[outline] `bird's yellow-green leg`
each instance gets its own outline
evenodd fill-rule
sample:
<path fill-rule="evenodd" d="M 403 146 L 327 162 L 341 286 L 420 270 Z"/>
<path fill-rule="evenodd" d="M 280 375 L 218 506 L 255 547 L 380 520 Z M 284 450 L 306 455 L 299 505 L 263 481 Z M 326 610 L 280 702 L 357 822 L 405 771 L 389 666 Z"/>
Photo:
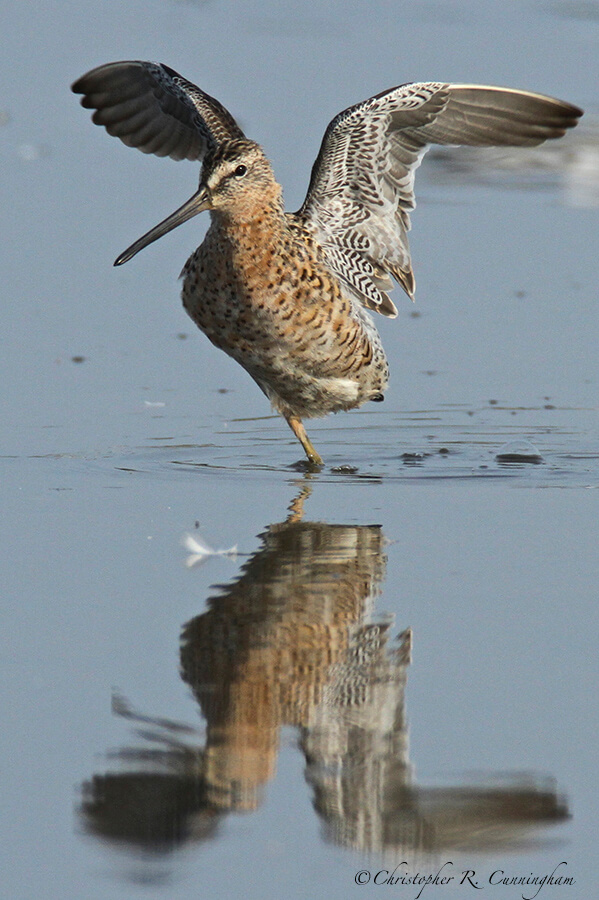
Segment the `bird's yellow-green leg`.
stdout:
<path fill-rule="evenodd" d="M 309 461 L 315 465 L 322 466 L 323 460 L 315 449 L 312 443 L 308 437 L 306 431 L 300 418 L 295 416 L 289 416 L 285 418 L 293 432 L 302 445 Z"/>

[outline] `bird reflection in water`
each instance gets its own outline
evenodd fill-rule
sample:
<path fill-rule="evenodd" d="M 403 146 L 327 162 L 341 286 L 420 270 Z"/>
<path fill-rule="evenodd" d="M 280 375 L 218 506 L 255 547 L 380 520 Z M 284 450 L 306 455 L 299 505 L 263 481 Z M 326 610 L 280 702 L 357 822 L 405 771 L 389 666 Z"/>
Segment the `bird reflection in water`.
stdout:
<path fill-rule="evenodd" d="M 304 489 L 284 522 L 272 525 L 262 534 L 260 548 L 243 564 L 236 580 L 219 587 L 204 612 L 184 625 L 181 640 L 181 673 L 199 703 L 206 726 L 202 741 L 192 730 L 171 721 L 138 715 L 119 699 L 116 711 L 134 721 L 146 747 L 121 750 L 117 755 L 128 771 L 97 775 L 84 785 L 81 812 L 87 831 L 128 846 L 166 852 L 188 841 L 200 842 L 216 835 L 220 819 L 232 811 L 252 811 L 260 805 L 263 789 L 274 776 L 282 725 L 298 728 L 314 803 L 327 840 L 361 851 L 438 852 L 443 849 L 520 849 L 530 844 L 536 826 L 568 818 L 566 801 L 558 796 L 552 781 L 543 783 L 533 777 L 491 785 L 462 784 L 451 788 L 422 788 L 414 784 L 408 756 L 405 691 L 412 639 L 409 629 L 391 639 L 392 621 L 376 621 L 375 604 L 386 569 L 385 540 L 379 525 L 331 525 L 303 520 Z"/>

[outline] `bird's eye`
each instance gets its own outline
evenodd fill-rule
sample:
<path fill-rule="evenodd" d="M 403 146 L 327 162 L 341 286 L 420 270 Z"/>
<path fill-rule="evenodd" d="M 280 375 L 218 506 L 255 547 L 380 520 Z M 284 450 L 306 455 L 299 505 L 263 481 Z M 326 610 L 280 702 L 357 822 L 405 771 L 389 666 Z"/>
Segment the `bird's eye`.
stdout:
<path fill-rule="evenodd" d="M 239 178 L 244 177 L 247 173 L 247 168 L 245 165 L 241 164 L 239 165 L 238 165 L 234 171 L 234 175 Z"/>

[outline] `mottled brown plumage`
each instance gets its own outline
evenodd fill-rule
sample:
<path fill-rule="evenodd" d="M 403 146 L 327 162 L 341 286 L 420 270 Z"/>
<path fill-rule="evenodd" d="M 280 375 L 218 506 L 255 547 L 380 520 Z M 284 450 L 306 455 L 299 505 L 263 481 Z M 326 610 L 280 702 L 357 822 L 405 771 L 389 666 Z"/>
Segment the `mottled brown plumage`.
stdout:
<path fill-rule="evenodd" d="M 414 200 L 414 173 L 430 143 L 448 144 L 535 146 L 575 125 L 582 111 L 567 103 L 530 92 L 486 86 L 431 83 L 408 84 L 386 91 L 342 112 L 328 125 L 303 206 L 297 213 L 284 213 L 281 189 L 260 146 L 246 138 L 233 118 L 221 104 L 166 66 L 143 62 L 122 62 L 99 67 L 75 82 L 73 91 L 84 94 L 82 105 L 96 110 L 93 119 L 124 142 L 145 152 L 203 161 L 199 190 L 187 203 L 136 242 L 115 261 L 119 266 L 160 236 L 203 210 L 210 210 L 211 224 L 204 240 L 183 268 L 183 306 L 212 343 L 241 363 L 295 432 L 312 464 L 323 463 L 306 434 L 302 419 L 354 408 L 369 400 L 381 401 L 388 382 L 387 361 L 369 309 L 393 317 L 397 311 L 387 292 L 396 280 L 412 298 L 415 286 L 407 237 Z"/>
<path fill-rule="evenodd" d="M 370 336 L 365 312 L 346 293 L 328 266 L 314 235 L 306 225 L 283 212 L 279 187 L 259 146 L 247 141 L 237 143 L 235 157 L 204 172 L 203 179 L 212 192 L 212 223 L 202 244 L 189 259 L 183 271 L 183 300 L 186 310 L 212 342 L 239 362 L 253 377 L 276 408 L 285 418 L 312 416 L 355 407 L 383 391 L 387 383 L 387 367 L 375 332 Z M 227 174 L 243 161 L 249 173 L 227 196 L 220 196 L 219 189 Z M 268 170 L 271 181 L 264 186 L 258 171 Z"/>

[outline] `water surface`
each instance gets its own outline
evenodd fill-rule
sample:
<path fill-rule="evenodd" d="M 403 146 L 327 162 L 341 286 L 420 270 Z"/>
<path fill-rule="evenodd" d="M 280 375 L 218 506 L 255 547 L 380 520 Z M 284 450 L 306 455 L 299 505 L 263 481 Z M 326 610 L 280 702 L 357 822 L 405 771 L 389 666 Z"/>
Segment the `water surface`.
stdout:
<path fill-rule="evenodd" d="M 86 0 L 74 9 L 13 5 L 5 14 L 8 43 L 0 125 L 3 165 L 9 176 L 4 218 L 2 509 L 5 710 L 3 723 L 5 890 L 10 898 L 50 897 L 333 897 L 375 892 L 377 872 L 446 871 L 454 880 L 422 894 L 448 900 L 474 895 L 458 878 L 467 869 L 484 885 L 497 869 L 511 877 L 562 873 L 576 882 L 551 894 L 583 899 L 593 895 L 596 822 L 596 632 L 598 499 L 596 86 L 599 35 L 595 4 L 516 2 L 510 4 L 334 2 L 287 11 L 272 3 L 123 1 L 117 15 Z M 167 62 L 226 103 L 270 155 L 291 209 L 300 205 L 324 127 L 339 109 L 395 83 L 428 78 L 508 84 L 558 95 L 588 109 L 588 124 L 539 156 L 516 163 L 440 154 L 421 166 L 411 240 L 418 285 L 416 306 L 398 296 L 399 321 L 379 323 L 393 372 L 385 404 L 309 424 L 309 433 L 327 463 L 320 473 L 307 472 L 298 445 L 245 373 L 196 332 L 179 305 L 177 274 L 206 227 L 198 217 L 119 270 L 111 267 L 119 252 L 192 193 L 198 168 L 134 154 L 92 126 L 67 86 L 93 65 L 119 58 L 150 58 Z M 184 544 L 186 534 L 220 552 L 194 555 Z M 418 892 L 399 882 L 384 886 L 407 900 Z M 503 884 L 496 895 L 515 900 L 523 889 Z"/>

